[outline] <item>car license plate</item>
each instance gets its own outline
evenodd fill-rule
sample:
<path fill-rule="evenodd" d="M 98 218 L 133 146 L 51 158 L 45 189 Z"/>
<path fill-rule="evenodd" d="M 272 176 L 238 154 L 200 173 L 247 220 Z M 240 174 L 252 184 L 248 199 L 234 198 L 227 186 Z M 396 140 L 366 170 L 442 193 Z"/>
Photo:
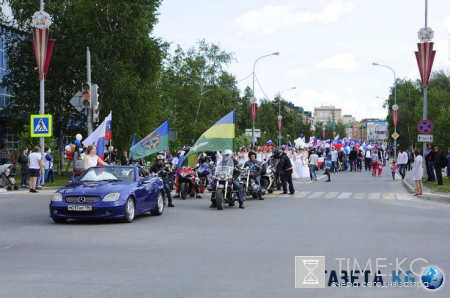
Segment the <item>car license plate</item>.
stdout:
<path fill-rule="evenodd" d="M 68 211 L 92 211 L 92 206 L 88 205 L 68 205 Z"/>

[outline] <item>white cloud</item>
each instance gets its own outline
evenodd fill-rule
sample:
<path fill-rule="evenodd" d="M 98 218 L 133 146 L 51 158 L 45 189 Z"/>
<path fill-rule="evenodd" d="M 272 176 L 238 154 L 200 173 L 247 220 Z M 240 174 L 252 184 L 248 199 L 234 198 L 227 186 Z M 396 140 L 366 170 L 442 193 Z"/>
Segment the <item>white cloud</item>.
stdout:
<path fill-rule="evenodd" d="M 297 68 L 299 69 L 294 69 L 289 71 L 286 73 L 287 77 L 293 78 L 300 77 L 304 76 L 308 74 L 308 71 L 306 69 L 302 68 Z"/>
<path fill-rule="evenodd" d="M 348 88 L 344 89 L 346 93 L 351 94 L 354 92 L 353 88 Z"/>
<path fill-rule="evenodd" d="M 265 35 L 270 35 L 282 29 L 286 29 L 295 25 L 314 22 L 324 22 L 329 23 L 338 21 L 342 14 L 351 12 L 354 6 L 350 3 L 343 3 L 339 1 L 332 1 L 331 3 L 322 9 L 322 11 L 316 13 L 308 11 L 304 12 L 295 12 L 291 7 L 285 6 L 266 6 L 258 11 L 254 10 L 246 13 L 234 20 L 241 29 L 239 34 L 248 33 L 253 33 Z"/>
<path fill-rule="evenodd" d="M 447 17 L 444 21 L 444 28 L 447 30 L 445 31 L 450 31 L 450 17 Z"/>
<path fill-rule="evenodd" d="M 359 67 L 360 64 L 356 62 L 356 60 L 352 54 L 344 54 L 340 53 L 333 56 L 325 60 L 324 60 L 317 64 L 317 67 L 327 69 L 341 70 L 349 72 L 354 70 Z"/>
<path fill-rule="evenodd" d="M 304 106 L 306 109 L 308 108 L 313 110 L 314 107 L 318 107 L 324 105 L 335 105 L 339 98 L 339 96 L 335 93 L 327 91 L 323 92 L 320 92 L 316 90 L 306 90 L 301 93 L 300 98 L 300 106 Z"/>

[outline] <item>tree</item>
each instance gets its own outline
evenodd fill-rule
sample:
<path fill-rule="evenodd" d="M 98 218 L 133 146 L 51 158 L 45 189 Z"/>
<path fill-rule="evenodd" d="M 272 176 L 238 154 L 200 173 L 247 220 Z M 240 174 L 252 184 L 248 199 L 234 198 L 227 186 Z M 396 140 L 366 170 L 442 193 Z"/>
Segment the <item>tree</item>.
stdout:
<path fill-rule="evenodd" d="M 179 147 L 186 145 L 191 145 L 208 129 L 224 116 L 234 109 L 239 109 L 240 105 L 239 91 L 236 85 L 236 78 L 224 70 L 226 65 L 230 64 L 233 60 L 233 54 L 222 51 L 216 44 L 208 44 L 205 40 L 197 41 L 197 46 L 191 48 L 185 52 L 179 45 L 176 49 L 173 56 L 167 53 L 164 59 L 163 68 L 159 73 L 159 78 L 157 92 L 163 105 L 162 109 L 172 118 L 171 129 L 177 130 L 179 138 L 175 145 Z M 238 135 L 241 131 L 236 129 Z"/>
<path fill-rule="evenodd" d="M 81 84 L 86 81 L 86 48 L 90 47 L 91 57 L 92 82 L 99 85 L 101 121 L 111 110 L 113 115 L 113 136 L 116 147 L 128 148 L 133 134 L 153 131 L 159 124 L 158 111 L 152 108 L 156 103 L 155 85 L 165 45 L 161 40 L 149 37 L 156 22 L 156 11 L 162 1 L 135 0 L 131 2 L 115 0 L 100 0 L 93 2 L 78 0 L 57 0 L 46 3 L 45 9 L 53 18 L 51 29 L 56 42 L 45 86 L 46 107 L 45 112 L 54 115 L 54 131 L 58 132 L 62 130 L 64 135 L 86 134 L 85 115 L 76 111 L 69 103 L 73 94 L 80 90 Z M 5 0 L 2 2 L 11 6 L 13 19 L 8 21 L 3 15 L 2 22 L 20 30 L 21 35 L 10 37 L 8 50 L 9 64 L 9 74 L 5 76 L 3 83 L 14 95 L 10 106 L 6 111 L 8 120 L 14 122 L 18 133 L 31 114 L 39 112 L 39 81 L 35 70 L 36 64 L 31 47 L 31 17 L 38 8 L 37 3 L 33 3 L 16 0 Z M 21 113 L 20 118 L 16 117 L 17 111 Z"/>

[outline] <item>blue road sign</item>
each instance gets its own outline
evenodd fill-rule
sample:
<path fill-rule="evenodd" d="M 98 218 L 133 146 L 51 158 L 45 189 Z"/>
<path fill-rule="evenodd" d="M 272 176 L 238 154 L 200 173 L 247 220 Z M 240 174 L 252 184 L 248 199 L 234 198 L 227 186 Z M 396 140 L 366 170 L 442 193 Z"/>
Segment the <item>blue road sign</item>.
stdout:
<path fill-rule="evenodd" d="M 434 127 L 434 126 L 430 120 L 426 119 L 422 120 L 418 123 L 418 132 L 421 134 L 429 134 L 433 131 Z"/>
<path fill-rule="evenodd" d="M 52 135 L 52 115 L 46 114 L 39 114 L 37 115 L 31 115 L 30 127 L 30 131 L 31 137 L 51 137 Z"/>

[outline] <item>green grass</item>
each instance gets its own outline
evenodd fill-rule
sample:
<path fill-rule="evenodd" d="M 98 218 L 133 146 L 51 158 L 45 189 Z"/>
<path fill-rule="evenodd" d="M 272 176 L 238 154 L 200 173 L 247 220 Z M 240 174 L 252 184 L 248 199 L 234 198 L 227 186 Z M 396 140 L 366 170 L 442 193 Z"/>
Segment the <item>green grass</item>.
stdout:
<path fill-rule="evenodd" d="M 437 184 L 437 180 L 434 182 L 426 181 L 426 179 L 423 179 L 423 186 L 430 189 L 431 191 L 445 193 L 450 193 L 450 179 L 443 175 L 443 185 L 439 185 Z"/>

